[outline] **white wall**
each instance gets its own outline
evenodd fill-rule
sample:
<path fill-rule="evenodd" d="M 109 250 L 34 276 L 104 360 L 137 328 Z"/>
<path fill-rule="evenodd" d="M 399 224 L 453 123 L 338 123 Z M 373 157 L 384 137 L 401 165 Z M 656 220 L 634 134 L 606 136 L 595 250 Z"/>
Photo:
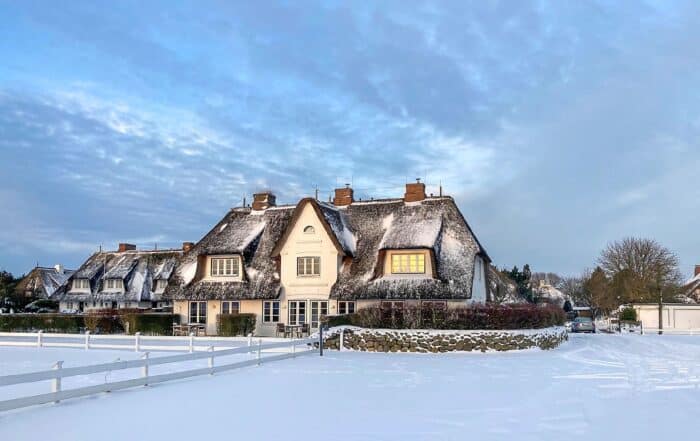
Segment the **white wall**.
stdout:
<path fill-rule="evenodd" d="M 476 302 L 485 303 L 487 299 L 487 290 L 485 264 L 484 260 L 479 256 L 475 256 L 474 263 L 474 273 L 471 302 Z"/>
<path fill-rule="evenodd" d="M 700 329 L 700 305 L 664 305 L 662 313 L 663 317 L 663 328 L 671 330 L 679 330 Z M 642 322 L 645 328 L 658 328 L 658 305 L 633 305 L 634 309 L 637 310 L 638 320 Z"/>

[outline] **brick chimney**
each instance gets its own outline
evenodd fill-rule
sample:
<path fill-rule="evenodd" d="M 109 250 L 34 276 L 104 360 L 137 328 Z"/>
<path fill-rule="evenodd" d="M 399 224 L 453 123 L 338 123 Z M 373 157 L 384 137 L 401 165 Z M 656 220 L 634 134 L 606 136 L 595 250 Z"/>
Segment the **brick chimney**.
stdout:
<path fill-rule="evenodd" d="M 333 200 L 333 204 L 336 206 L 347 206 L 354 202 L 354 193 L 352 188 L 347 184 L 345 188 L 339 188 L 335 189 L 335 194 Z"/>
<path fill-rule="evenodd" d="M 418 178 L 415 183 L 407 183 L 404 198 L 404 202 L 416 202 L 424 200 L 426 197 L 425 188 L 425 184 L 420 182 L 420 178 Z"/>
<path fill-rule="evenodd" d="M 252 208 L 254 210 L 264 210 L 268 208 L 276 205 L 276 198 L 274 194 L 270 192 L 265 192 L 261 193 L 257 193 L 253 195 L 254 197 Z"/>
<path fill-rule="evenodd" d="M 194 243 L 192 242 L 183 242 L 182 247 L 183 252 L 187 253 L 188 252 L 194 247 Z"/>
<path fill-rule="evenodd" d="M 697 276 L 700 274 L 700 265 L 695 265 L 695 268 L 694 275 Z"/>
<path fill-rule="evenodd" d="M 126 243 L 119 243 L 118 252 L 132 251 L 136 250 L 136 246 L 132 244 Z"/>

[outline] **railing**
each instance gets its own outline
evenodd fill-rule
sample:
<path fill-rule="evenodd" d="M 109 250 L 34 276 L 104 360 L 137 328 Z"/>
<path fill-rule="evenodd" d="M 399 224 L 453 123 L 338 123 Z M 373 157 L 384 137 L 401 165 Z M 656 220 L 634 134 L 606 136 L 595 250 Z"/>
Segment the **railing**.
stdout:
<path fill-rule="evenodd" d="M 321 337 L 262 344 L 262 340 L 258 339 L 257 344 L 229 349 L 215 350 L 211 345 L 206 352 L 198 352 L 150 358 L 148 352 L 144 353 L 141 359 L 67 368 L 63 368 L 63 361 L 56 362 L 51 370 L 3 376 L 0 377 L 0 387 L 51 380 L 51 392 L 38 395 L 28 396 L 0 401 L 0 411 L 4 411 L 53 402 L 57 403 L 65 399 L 81 397 L 135 387 L 151 385 L 168 381 L 203 375 L 213 375 L 220 372 L 316 353 L 322 354 Z M 139 377 L 131 379 L 71 389 L 63 390 L 61 382 L 63 378 L 100 373 L 108 373 L 112 371 L 141 368 Z M 149 375 L 149 368 L 153 366 L 191 361 L 208 359 L 208 367 L 154 375 Z M 215 359 L 225 356 L 254 353 L 254 358 L 216 366 Z M 263 356 L 265 350 L 287 348 L 288 352 L 269 356 Z M 299 346 L 311 346 L 311 349 L 295 350 Z"/>
<path fill-rule="evenodd" d="M 63 348 L 102 349 L 132 350 L 136 352 L 147 351 L 169 351 L 180 352 L 187 351 L 191 352 L 208 350 L 210 345 L 229 347 L 252 345 L 252 336 L 242 337 L 202 337 L 196 336 L 192 333 L 188 336 L 145 336 L 138 333 L 131 335 L 92 334 L 88 331 L 83 334 L 69 334 L 47 333 L 39 331 L 34 333 L 22 333 L 0 332 L 0 346 L 58 347 Z M 264 340 L 280 342 L 290 340 L 278 338 L 268 338 Z"/>

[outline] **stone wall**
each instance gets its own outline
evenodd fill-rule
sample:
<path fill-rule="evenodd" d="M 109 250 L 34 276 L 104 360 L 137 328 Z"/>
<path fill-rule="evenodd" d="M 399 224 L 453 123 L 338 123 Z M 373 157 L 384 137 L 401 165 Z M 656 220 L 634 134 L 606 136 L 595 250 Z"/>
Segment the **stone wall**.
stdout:
<path fill-rule="evenodd" d="M 376 352 L 404 352 L 439 353 L 461 351 L 503 351 L 528 349 L 537 347 L 544 350 L 555 348 L 568 339 L 568 335 L 564 327 L 549 328 L 537 330 L 505 331 L 474 331 L 392 330 L 368 329 L 353 327 L 338 327 L 329 329 L 325 342 L 324 348 L 339 350 L 342 333 L 343 350 L 350 350 Z"/>

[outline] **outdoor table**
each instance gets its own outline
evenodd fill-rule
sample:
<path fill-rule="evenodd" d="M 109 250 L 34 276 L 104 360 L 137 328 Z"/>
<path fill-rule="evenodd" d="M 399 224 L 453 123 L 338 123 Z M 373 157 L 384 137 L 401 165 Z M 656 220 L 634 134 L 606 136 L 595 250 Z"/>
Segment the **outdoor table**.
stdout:
<path fill-rule="evenodd" d="M 285 337 L 288 332 L 291 338 L 295 337 L 294 336 L 294 332 L 297 331 L 297 333 L 300 329 L 301 331 L 302 325 L 286 325 L 285 328 Z"/>

